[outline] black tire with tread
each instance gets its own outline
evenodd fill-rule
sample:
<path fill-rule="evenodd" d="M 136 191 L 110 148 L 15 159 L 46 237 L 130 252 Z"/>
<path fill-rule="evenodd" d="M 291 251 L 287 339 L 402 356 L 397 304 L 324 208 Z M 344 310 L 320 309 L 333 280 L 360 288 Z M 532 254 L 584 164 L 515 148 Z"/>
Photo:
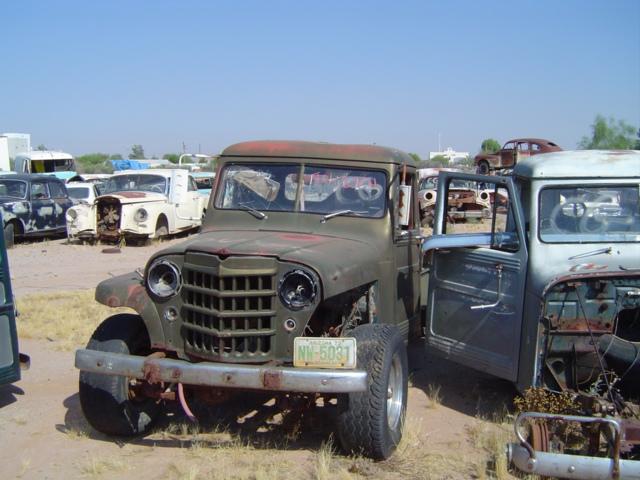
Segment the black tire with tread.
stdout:
<path fill-rule="evenodd" d="M 483 160 L 478 163 L 477 172 L 479 174 L 485 175 L 489 175 L 491 171 L 490 166 L 488 162 L 484 160 Z"/>
<path fill-rule="evenodd" d="M 79 394 L 80 404 L 85 417 L 92 427 L 101 432 L 109 435 L 128 436 L 143 434 L 150 428 L 160 412 L 161 406 L 156 400 L 147 398 L 138 400 L 131 399 L 129 395 L 129 381 L 128 377 L 107 375 L 81 371 L 79 382 Z M 87 345 L 87 349 L 125 354 L 144 355 L 149 354 L 149 338 L 142 319 L 139 315 L 129 314 L 118 314 L 107 318 L 98 326 Z"/>
<path fill-rule="evenodd" d="M 349 335 L 357 339 L 357 368 L 366 370 L 368 374 L 368 389 L 364 392 L 354 392 L 339 397 L 340 410 L 337 428 L 340 443 L 346 452 L 364 455 L 379 460 L 388 458 L 395 450 L 401 439 L 407 403 L 408 373 L 405 339 L 397 328 L 391 325 L 370 324 L 357 327 Z M 389 374 L 394 355 L 399 355 L 402 368 L 403 403 L 398 424 L 394 430 L 389 427 L 387 417 L 387 397 Z"/>

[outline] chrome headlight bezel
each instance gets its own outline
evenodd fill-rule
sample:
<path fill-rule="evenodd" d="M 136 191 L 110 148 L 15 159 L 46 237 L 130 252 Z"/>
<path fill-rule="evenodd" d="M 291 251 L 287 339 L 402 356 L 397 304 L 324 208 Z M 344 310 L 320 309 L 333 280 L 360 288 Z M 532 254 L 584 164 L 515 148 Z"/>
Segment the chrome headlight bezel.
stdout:
<path fill-rule="evenodd" d="M 180 292 L 182 285 L 182 278 L 180 268 L 173 262 L 167 259 L 160 258 L 153 261 L 147 272 L 145 281 L 147 288 L 151 295 L 159 299 L 165 300 L 175 296 Z"/>
<path fill-rule="evenodd" d="M 149 216 L 148 212 L 145 208 L 141 207 L 136 210 L 136 211 L 133 218 L 136 223 L 142 223 L 148 220 Z"/>
<path fill-rule="evenodd" d="M 314 275 L 307 271 L 297 268 L 287 272 L 281 277 L 278 287 L 278 295 L 283 305 L 290 310 L 295 311 L 301 310 L 310 306 L 314 303 L 318 294 L 319 287 Z"/>

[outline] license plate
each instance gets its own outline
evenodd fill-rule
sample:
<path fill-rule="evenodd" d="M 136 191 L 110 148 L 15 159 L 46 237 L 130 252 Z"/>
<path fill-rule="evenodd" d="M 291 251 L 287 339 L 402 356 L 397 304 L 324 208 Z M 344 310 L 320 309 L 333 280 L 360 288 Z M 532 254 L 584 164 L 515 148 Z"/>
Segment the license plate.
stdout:
<path fill-rule="evenodd" d="M 356 367 L 356 339 L 348 337 L 340 338 L 316 337 L 296 337 L 294 340 L 294 367 L 322 368 L 329 368 L 352 369 Z"/>

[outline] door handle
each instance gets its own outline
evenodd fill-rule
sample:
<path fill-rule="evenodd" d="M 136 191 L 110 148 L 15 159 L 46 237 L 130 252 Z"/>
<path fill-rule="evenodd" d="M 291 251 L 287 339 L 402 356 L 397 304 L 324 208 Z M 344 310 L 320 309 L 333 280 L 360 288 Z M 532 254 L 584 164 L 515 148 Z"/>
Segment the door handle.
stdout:
<path fill-rule="evenodd" d="M 502 276 L 503 268 L 503 264 L 496 264 L 497 276 L 497 298 L 495 302 L 491 304 L 480 305 L 476 305 L 470 306 L 470 310 L 478 310 L 494 308 L 500 304 L 501 300 Z"/>

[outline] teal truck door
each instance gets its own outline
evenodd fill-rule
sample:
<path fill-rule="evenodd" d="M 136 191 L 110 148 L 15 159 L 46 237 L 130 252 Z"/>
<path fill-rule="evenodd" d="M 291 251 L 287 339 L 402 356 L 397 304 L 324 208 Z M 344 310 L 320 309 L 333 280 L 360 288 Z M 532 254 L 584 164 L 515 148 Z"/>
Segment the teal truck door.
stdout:
<path fill-rule="evenodd" d="M 523 224 L 523 217 L 512 179 L 504 177 L 492 177 L 445 172 L 440 175 L 434 236 L 428 238 L 423 247 L 429 267 L 429 279 L 426 338 L 427 346 L 442 353 L 451 360 L 514 382 L 517 376 L 527 258 Z M 479 200 L 491 198 L 489 208 Z"/>
<path fill-rule="evenodd" d="M 0 385 L 14 382 L 20 379 L 20 366 L 18 344 L 13 299 L 6 250 L 4 240 L 4 236 L 0 234 L 0 343 Z"/>

